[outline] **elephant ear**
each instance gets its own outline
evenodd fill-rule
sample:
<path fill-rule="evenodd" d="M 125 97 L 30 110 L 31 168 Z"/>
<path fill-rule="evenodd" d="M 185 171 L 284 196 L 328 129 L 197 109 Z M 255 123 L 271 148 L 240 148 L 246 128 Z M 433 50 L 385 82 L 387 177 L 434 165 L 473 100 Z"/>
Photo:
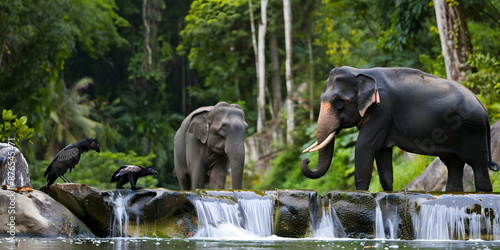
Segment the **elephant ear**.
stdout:
<path fill-rule="evenodd" d="M 210 107 L 210 109 L 204 108 L 200 108 L 196 110 L 191 114 L 192 116 L 188 129 L 188 133 L 194 134 L 196 138 L 205 144 L 207 142 L 208 136 L 209 125 L 207 119 L 208 114 L 211 109 L 213 107 Z"/>
<path fill-rule="evenodd" d="M 367 109 L 374 103 L 380 104 L 380 99 L 375 78 L 374 77 L 361 73 L 356 76 L 358 83 L 358 89 L 357 98 L 358 110 L 362 118 L 364 116 Z"/>

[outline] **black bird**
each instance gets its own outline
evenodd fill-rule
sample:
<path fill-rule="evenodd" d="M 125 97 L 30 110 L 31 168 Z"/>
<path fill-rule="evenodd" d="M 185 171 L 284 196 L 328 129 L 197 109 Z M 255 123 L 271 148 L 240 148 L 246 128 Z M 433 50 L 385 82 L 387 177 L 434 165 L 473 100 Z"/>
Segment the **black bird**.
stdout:
<path fill-rule="evenodd" d="M 117 182 L 116 189 L 123 189 L 123 185 L 130 181 L 132 189 L 142 189 L 142 187 L 137 187 L 136 184 L 139 177 L 150 175 L 156 175 L 159 173 L 151 167 L 143 167 L 132 165 L 123 165 L 115 172 L 111 178 L 111 182 Z"/>
<path fill-rule="evenodd" d="M 51 163 L 48 167 L 44 174 L 44 177 L 47 177 L 47 187 L 53 184 L 58 177 L 60 177 L 66 182 L 72 182 L 64 176 L 64 175 L 68 169 L 71 171 L 78 163 L 80 159 L 81 154 L 90 150 L 94 150 L 99 153 L 100 153 L 99 145 L 97 140 L 92 138 L 87 138 L 77 142 L 69 145 L 62 149 L 54 158 Z"/>

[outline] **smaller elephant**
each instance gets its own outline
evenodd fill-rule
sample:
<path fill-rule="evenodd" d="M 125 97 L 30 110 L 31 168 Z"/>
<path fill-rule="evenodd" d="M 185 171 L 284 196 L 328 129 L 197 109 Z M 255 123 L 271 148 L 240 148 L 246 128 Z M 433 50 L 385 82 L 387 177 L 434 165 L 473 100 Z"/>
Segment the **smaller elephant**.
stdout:
<path fill-rule="evenodd" d="M 231 165 L 231 183 L 233 189 L 241 189 L 245 156 L 245 136 L 248 126 L 245 120 L 245 114 L 242 108 L 236 104 L 230 104 L 226 102 L 220 102 L 214 106 L 200 107 L 187 116 L 176 133 L 174 140 L 174 156 L 175 170 L 180 186 L 181 190 L 193 190 L 204 188 L 207 183 L 211 189 L 224 189 L 228 169 Z"/>

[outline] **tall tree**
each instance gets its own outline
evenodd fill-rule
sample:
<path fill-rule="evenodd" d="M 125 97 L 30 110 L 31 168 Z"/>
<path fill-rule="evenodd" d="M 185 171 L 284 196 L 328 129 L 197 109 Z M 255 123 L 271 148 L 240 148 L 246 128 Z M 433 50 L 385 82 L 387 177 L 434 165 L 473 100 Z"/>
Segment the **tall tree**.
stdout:
<path fill-rule="evenodd" d="M 286 100 L 287 126 L 287 133 L 286 140 L 287 144 L 292 144 L 293 140 L 291 134 L 294 129 L 294 109 L 292 101 L 293 87 L 292 59 L 292 21 L 291 0 L 283 0 L 284 21 L 285 29 L 285 46 L 286 56 L 285 63 L 287 96 Z"/>
<path fill-rule="evenodd" d="M 253 13 L 253 9 L 252 0 L 250 0 L 248 1 L 249 5 L 250 24 L 251 30 L 251 34 L 253 49 L 255 59 L 255 63 L 256 77 L 258 83 L 259 73 L 259 69 L 258 52 L 256 38 L 255 39 L 256 34 L 255 29 L 255 25 Z"/>
<path fill-rule="evenodd" d="M 466 81 L 466 73 L 471 67 L 467 65 L 467 61 L 471 52 L 471 44 L 466 20 L 462 12 L 462 7 L 458 1 L 433 0 L 436 16 L 437 25 L 441 42 L 442 53 L 444 58 L 446 70 L 447 78 L 453 80 L 461 82 Z"/>
<path fill-rule="evenodd" d="M 258 112 L 257 121 L 257 132 L 260 133 L 263 131 L 265 120 L 266 122 L 265 109 L 265 80 L 266 82 L 265 73 L 265 41 L 267 26 L 267 8 L 268 0 L 261 0 L 261 19 L 259 23 L 258 38 L 258 75 L 257 102 Z"/>
<path fill-rule="evenodd" d="M 272 97 L 270 103 L 271 108 L 270 109 L 273 122 L 277 122 L 279 118 L 279 112 L 281 108 L 281 82 L 280 69 L 278 49 L 276 32 L 272 31 L 270 34 L 270 49 L 271 69 L 271 73 Z"/>

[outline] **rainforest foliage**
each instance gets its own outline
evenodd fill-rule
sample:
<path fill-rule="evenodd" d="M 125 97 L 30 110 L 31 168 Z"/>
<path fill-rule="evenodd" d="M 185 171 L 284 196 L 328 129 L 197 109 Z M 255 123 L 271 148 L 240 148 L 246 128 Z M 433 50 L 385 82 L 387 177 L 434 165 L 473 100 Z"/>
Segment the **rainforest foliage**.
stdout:
<path fill-rule="evenodd" d="M 64 146 L 87 137 L 98 138 L 102 151 L 83 154 L 80 163 L 67 177 L 73 181 L 108 189 L 115 188 L 108 180 L 121 163 L 155 167 L 160 175 L 141 179 L 140 186 L 178 189 L 173 160 L 173 138 L 184 117 L 198 107 L 212 105 L 220 101 L 238 103 L 244 108 L 249 126 L 247 136 L 255 135 L 257 119 L 257 94 L 256 55 L 252 41 L 258 34 L 257 27 L 252 33 L 251 22 L 258 27 L 263 17 L 259 0 L 177 0 L 173 1 L 157 0 L 92 0 L 0 0 L 0 110 L 4 110 L 1 132 L 2 142 L 13 133 L 29 164 L 34 188 L 44 185 L 43 173 L 49 162 Z M 357 135 L 357 129 L 347 129 L 337 136 L 334 158 L 329 173 L 317 180 L 306 179 L 300 172 L 300 160 L 310 156 L 312 166 L 317 160 L 317 154 L 301 154 L 302 150 L 315 140 L 315 123 L 319 110 L 319 97 L 329 72 L 334 67 L 345 65 L 361 68 L 376 67 L 412 67 L 446 78 L 446 72 L 434 10 L 433 1 L 407 0 L 385 1 L 357 0 L 292 0 L 293 95 L 289 97 L 295 106 L 292 115 L 283 108 L 287 95 L 285 83 L 285 41 L 283 0 L 271 0 L 267 6 L 267 28 L 265 44 L 265 62 L 266 133 L 277 130 L 286 134 L 286 116 L 294 115 L 293 145 L 287 145 L 279 135 L 270 146 L 276 149 L 275 157 L 266 169 L 258 169 L 252 161 L 245 166 L 244 188 L 255 189 L 294 188 L 318 190 L 323 193 L 334 189 L 354 189 L 354 147 Z M 446 2 L 462 8 L 471 43 L 467 64 L 470 68 L 463 84 L 479 96 L 488 110 L 492 124 L 500 119 L 500 5 L 498 1 L 459 0 Z M 399 149 L 394 149 L 395 190 L 400 190 L 431 162 L 432 157 L 418 156 L 410 158 Z M 493 172 L 494 191 L 500 191 L 500 175 Z M 380 186 L 372 185 L 371 191 L 381 190 Z M 309 84 L 313 85 L 312 100 L 308 88 Z M 311 120 L 308 113 L 311 108 L 315 117 Z"/>

